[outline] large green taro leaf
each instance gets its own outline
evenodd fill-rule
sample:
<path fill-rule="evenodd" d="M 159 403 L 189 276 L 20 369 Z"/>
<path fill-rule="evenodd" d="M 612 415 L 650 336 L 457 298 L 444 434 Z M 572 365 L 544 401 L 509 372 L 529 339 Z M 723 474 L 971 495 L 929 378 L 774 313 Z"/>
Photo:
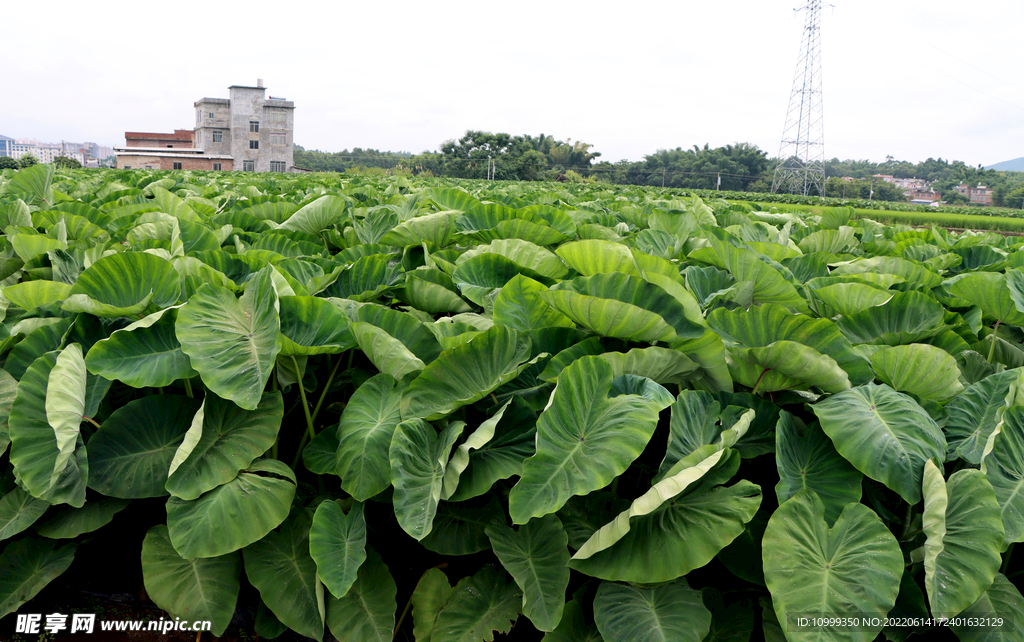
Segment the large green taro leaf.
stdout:
<path fill-rule="evenodd" d="M 67 503 L 80 508 L 85 502 L 85 490 L 88 479 L 88 464 L 86 448 L 80 434 L 76 429 L 73 436 L 67 435 L 62 448 L 54 427 L 48 422 L 47 391 L 51 375 L 56 368 L 59 353 L 55 351 L 46 353 L 33 362 L 20 381 L 9 419 L 11 446 L 10 460 L 20 485 L 36 497 L 54 504 Z"/>
<path fill-rule="evenodd" d="M 13 488 L 0 499 L 0 541 L 7 539 L 25 530 L 38 520 L 50 506 L 48 502 L 35 498 L 27 492 L 20 488 Z"/>
<path fill-rule="evenodd" d="M 468 465 L 459 477 L 458 485 L 450 500 L 458 502 L 482 495 L 497 481 L 521 474 L 524 460 L 535 453 L 537 413 L 521 398 L 517 396 L 512 398 L 512 405 L 504 411 L 494 429 L 494 436 L 484 444 L 468 453 Z"/>
<path fill-rule="evenodd" d="M 454 556 L 471 555 L 492 548 L 484 528 L 493 523 L 505 521 L 504 509 L 496 494 L 492 493 L 482 498 L 466 502 L 453 502 L 443 501 L 439 504 L 430 534 L 421 541 L 422 547 L 444 556 Z"/>
<path fill-rule="evenodd" d="M 834 524 L 847 504 L 859 502 L 861 498 L 862 476 L 849 462 L 842 458 L 816 422 L 805 427 L 790 413 L 782 410 L 776 429 L 776 463 L 780 479 L 775 488 L 780 505 L 802 490 L 813 490 L 824 505 L 824 517 L 829 525 Z"/>
<path fill-rule="evenodd" d="M 899 543 L 874 512 L 862 504 L 852 503 L 847 505 L 833 527 L 829 529 L 824 518 L 824 506 L 813 491 L 803 490 L 780 506 L 770 519 L 763 538 L 764 573 L 778 619 L 790 642 L 871 641 L 881 630 L 884 617 L 894 606 L 899 589 L 904 563 Z M 877 627 L 826 626 L 800 630 L 794 618 L 802 616 L 835 617 L 845 614 L 879 618 Z"/>
<path fill-rule="evenodd" d="M 229 482 L 212 490 L 195 500 L 187 501 L 172 497 L 167 501 L 167 522 L 171 540 L 179 554 L 186 558 L 214 557 L 238 550 L 260 539 L 286 519 L 296 489 L 295 474 L 284 464 L 276 460 L 263 459 L 257 461 Z"/>
<path fill-rule="evenodd" d="M 159 311 L 135 322 L 93 345 L 86 356 L 86 364 L 90 372 L 111 380 L 117 380 L 136 388 L 167 386 L 179 379 L 189 379 L 197 374 L 181 347 L 175 333 L 177 310 L 172 308 Z"/>
<path fill-rule="evenodd" d="M 695 388 L 715 392 L 733 392 L 733 383 L 725 357 L 725 348 L 721 336 L 710 329 L 706 329 L 700 337 L 682 342 L 672 344 L 671 348 L 682 352 L 689 358 L 700 365 L 701 369 L 694 373 L 692 383 Z"/>
<path fill-rule="evenodd" d="M 868 257 L 841 264 L 832 270 L 833 275 L 888 274 L 894 275 L 908 282 L 921 284 L 924 288 L 929 289 L 936 287 L 942 282 L 942 278 L 938 273 L 922 264 L 912 261 L 895 257 L 885 256 Z"/>
<path fill-rule="evenodd" d="M 84 312 L 100 317 L 135 317 L 177 304 L 180 291 L 179 275 L 170 262 L 154 255 L 143 252 L 125 252 L 99 259 L 79 275 L 62 308 L 72 312 Z"/>
<path fill-rule="evenodd" d="M 1002 574 L 997 574 L 992 584 L 973 605 L 961 612 L 960 618 L 987 618 L 998 617 L 1003 619 L 1003 624 L 997 628 L 978 626 L 968 620 L 959 626 L 949 626 L 961 642 L 1013 642 L 1024 638 L 1024 598 L 1017 587 Z M 981 620 L 988 622 L 992 620 Z"/>
<path fill-rule="evenodd" d="M 558 516 L 550 514 L 521 526 L 517 531 L 497 523 L 487 526 L 486 532 L 495 554 L 523 592 L 523 612 L 540 631 L 553 631 L 562 617 L 569 577 L 567 537 Z"/>
<path fill-rule="evenodd" d="M 53 350 L 58 350 L 64 346 L 66 338 L 74 323 L 75 318 L 64 318 L 54 323 L 50 323 L 35 328 L 11 349 L 4 363 L 4 369 L 15 379 L 20 381 L 31 364 L 43 354 Z"/>
<path fill-rule="evenodd" d="M 549 306 L 541 297 L 541 293 L 547 291 L 547 287 L 537 281 L 519 273 L 502 287 L 494 303 L 493 316 L 495 323 L 505 325 L 518 331 L 528 331 L 546 327 L 574 327 L 574 323 L 568 317 Z"/>
<path fill-rule="evenodd" d="M 366 322 L 354 322 L 350 324 L 351 334 L 359 348 L 381 373 L 388 375 L 400 381 L 411 379 L 420 373 L 426 365 L 400 341 L 381 328 Z"/>
<path fill-rule="evenodd" d="M 72 563 L 78 543 L 69 543 L 58 548 L 56 541 L 26 537 L 8 544 L 0 557 L 0 618 L 18 610 L 20 606 L 30 600 L 50 582 L 65 571 Z"/>
<path fill-rule="evenodd" d="M 149 529 L 142 544 L 141 565 L 146 592 L 155 604 L 172 616 L 191 621 L 200 620 L 212 622 L 211 632 L 215 636 L 223 635 L 233 616 L 240 586 L 239 577 L 242 564 L 237 552 L 211 558 L 183 559 L 172 546 L 166 525 L 160 524 Z"/>
<path fill-rule="evenodd" d="M 337 429 L 338 443 L 336 454 L 336 472 L 341 478 L 341 487 L 359 501 L 364 501 L 385 490 L 391 484 L 391 468 L 389 450 L 395 429 L 401 421 L 400 409 L 401 390 L 397 388 L 395 380 L 387 374 L 379 374 L 364 382 L 353 394 L 346 406 Z"/>
<path fill-rule="evenodd" d="M 50 486 L 54 486 L 67 468 L 76 457 L 76 444 L 80 439 L 80 425 L 85 414 L 87 373 L 81 346 L 74 342 L 58 354 L 53 368 L 48 378 L 45 403 L 46 418 L 55 435 L 58 452 L 51 475 Z M 82 483 L 87 482 L 87 466 L 82 469 Z"/>
<path fill-rule="evenodd" d="M 677 462 L 701 447 L 712 443 L 722 431 L 722 427 L 718 425 L 721 418 L 721 404 L 707 391 L 681 390 L 672 406 L 669 437 L 665 455 L 658 472 L 664 473 L 673 467 Z"/>
<path fill-rule="evenodd" d="M 990 441 L 990 451 L 982 460 L 982 470 L 993 487 L 1000 506 L 1002 523 L 1004 527 L 1004 550 L 1012 543 L 1024 540 L 1024 407 L 1016 406 L 1006 411 L 1000 430 Z"/>
<path fill-rule="evenodd" d="M 0 369 L 0 456 L 5 452 L 10 442 L 8 422 L 12 405 L 17 393 L 17 388 L 18 382 L 6 371 Z"/>
<path fill-rule="evenodd" d="M 701 642 L 710 630 L 712 614 L 703 604 L 701 593 L 690 588 L 684 579 L 649 589 L 618 583 L 602 582 L 594 599 L 594 616 L 598 630 L 606 642 Z"/>
<path fill-rule="evenodd" d="M 114 411 L 90 439 L 88 453 L 90 472 L 88 486 L 110 497 L 139 498 L 166 496 L 165 484 L 171 462 L 201 404 L 199 400 L 170 395 L 150 395 L 130 402 Z"/>
<path fill-rule="evenodd" d="M 631 377 L 644 383 L 638 387 L 639 394 L 619 394 L 615 383 L 630 379 L 630 375 L 613 380 L 611 365 L 599 357 L 589 356 L 578 360 L 562 371 L 548 405 L 538 420 L 537 453 L 524 462 L 522 477 L 509 496 L 509 509 L 514 523 L 523 524 L 533 518 L 557 511 L 572 495 L 582 495 L 603 487 L 623 472 L 641 454 L 654 432 L 660 411 L 674 402 L 667 390 L 647 379 Z"/>
<path fill-rule="evenodd" d="M 499 239 L 485 245 L 481 245 L 471 249 L 459 256 L 456 260 L 456 266 L 478 254 L 491 253 L 502 256 L 528 271 L 549 279 L 562 279 L 567 275 L 569 270 L 556 254 L 540 246 L 525 240 L 517 239 Z"/>
<path fill-rule="evenodd" d="M 983 473 L 977 470 L 962 470 L 952 475 L 947 483 L 938 467 L 930 459 L 925 465 L 923 482 L 924 510 L 922 526 L 927 538 L 924 547 L 925 584 L 932 615 L 936 617 L 953 617 L 974 603 L 991 584 L 1000 567 L 1003 530 L 999 505 L 992 487 Z"/>
<path fill-rule="evenodd" d="M 494 436 L 496 428 L 502 418 L 505 411 L 513 400 L 509 399 L 490 417 L 479 425 L 459 446 L 452 455 L 445 469 L 443 481 L 441 499 L 447 501 L 457 490 L 462 472 L 468 467 L 471 452 L 485 446 Z"/>
<path fill-rule="evenodd" d="M 638 277 L 615 272 L 563 281 L 540 295 L 545 302 L 578 324 L 600 335 L 641 342 L 672 341 L 699 337 L 704 331 L 703 327 L 687 318 L 684 305 L 663 289 Z"/>
<path fill-rule="evenodd" d="M 210 390 L 248 410 L 254 410 L 259 403 L 279 351 L 278 335 L 280 328 L 277 296 L 268 267 L 257 273 L 249 283 L 243 295 L 238 300 L 230 290 L 206 284 L 178 312 L 176 334 L 183 350 Z"/>
<path fill-rule="evenodd" d="M 214 395 L 206 395 L 202 409 L 172 459 L 165 488 L 174 497 L 192 501 L 204 493 L 233 479 L 238 472 L 246 468 L 258 457 L 270 449 L 276 441 L 284 413 L 282 393 L 278 391 L 265 394 L 255 410 L 245 410 Z"/>
<path fill-rule="evenodd" d="M 280 527 L 245 548 L 243 552 L 246 575 L 252 584 L 259 590 L 262 601 L 283 624 L 303 635 L 319 641 L 323 639 L 326 609 L 324 590 L 317 573 L 317 566 L 310 554 L 310 517 L 305 509 L 296 509 Z"/>
<path fill-rule="evenodd" d="M 366 558 L 366 525 L 363 513 L 363 505 L 357 502 L 351 505 L 347 514 L 343 510 L 341 505 L 334 501 L 324 501 L 317 507 L 309 532 L 309 549 L 311 557 L 316 563 L 318 575 L 331 594 L 337 598 L 343 597 L 356 581 L 358 569 Z"/>
<path fill-rule="evenodd" d="M 410 600 L 414 625 L 413 635 L 416 642 L 430 642 L 434 625 L 437 615 L 448 601 L 452 592 L 452 588 L 445 573 L 439 568 L 434 567 L 424 572 L 417 583 Z"/>
<path fill-rule="evenodd" d="M 478 401 L 502 385 L 516 378 L 530 363 L 531 342 L 528 335 L 501 325 L 495 325 L 470 341 L 443 352 L 413 380 L 403 394 L 401 406 L 403 419 L 424 418 L 431 421 L 442 418 L 458 408 Z"/>
<path fill-rule="evenodd" d="M 495 631 L 508 633 L 518 616 L 521 594 L 516 584 L 507 580 L 509 575 L 492 565 L 485 565 L 474 575 L 463 579 L 455 586 L 448 601 L 438 614 L 430 638 L 431 642 L 491 642 Z"/>
<path fill-rule="evenodd" d="M 755 390 L 769 392 L 802 388 L 813 386 L 828 392 L 838 392 L 851 388 L 848 375 L 833 358 L 801 343 L 782 340 L 763 347 L 749 348 L 726 347 L 726 353 L 731 375 L 734 380 Z"/>
<path fill-rule="evenodd" d="M 788 341 L 803 344 L 835 360 L 848 375 L 851 383 L 856 386 L 871 381 L 874 376 L 869 363 L 854 350 L 850 342 L 831 321 L 793 313 L 778 305 L 761 305 L 745 310 L 739 309 L 730 311 L 723 308 L 716 309 L 708 315 L 708 325 L 729 344 L 750 348 L 766 347 L 779 341 Z"/>
<path fill-rule="evenodd" d="M 871 355 L 871 363 L 881 380 L 898 391 L 912 394 L 941 403 L 945 402 L 962 391 L 963 387 L 958 378 L 959 374 L 955 358 L 941 348 L 922 344 L 912 344 L 884 348 Z"/>
<path fill-rule="evenodd" d="M 454 222 L 462 213 L 457 211 L 448 210 L 415 217 L 404 221 L 383 235 L 379 242 L 382 244 L 403 247 L 429 242 L 435 247 L 440 248 L 447 246 L 452 242 L 452 236 L 456 232 Z"/>
<path fill-rule="evenodd" d="M 1013 277 L 995 272 L 979 272 L 959 276 L 949 280 L 943 286 L 952 295 L 978 306 L 988 316 L 994 317 L 998 322 L 1016 326 L 1024 326 L 1024 311 L 1020 310 L 1016 304 L 1016 299 L 1022 299 L 1022 294 L 1016 286 L 1011 288 L 1011 278 L 1014 286 L 1020 281 L 1018 276 L 1021 272 L 1013 271 L 1017 274 Z"/>
<path fill-rule="evenodd" d="M 926 411 L 911 398 L 885 385 L 868 384 L 835 395 L 812 406 L 824 431 L 832 441 L 839 453 L 865 475 L 884 484 L 912 504 L 920 501 L 923 463 L 933 457 L 944 458 L 946 450 L 945 438 L 939 427 Z"/>
<path fill-rule="evenodd" d="M 606 352 L 599 355 L 612 366 L 614 376 L 629 374 L 648 378 L 660 384 L 673 383 L 680 384 L 687 380 L 692 373 L 700 368 L 699 364 L 690 359 L 680 351 L 653 346 L 646 348 L 635 348 L 626 352 Z"/>
<path fill-rule="evenodd" d="M 281 355 L 285 356 L 294 355 L 338 354 L 354 346 L 355 342 L 348 328 L 346 316 L 337 308 L 324 299 L 308 296 L 285 296 L 280 298 L 280 329 L 283 337 Z"/>
<path fill-rule="evenodd" d="M 916 291 L 898 292 L 882 305 L 865 308 L 859 312 L 840 318 L 837 324 L 842 333 L 854 344 L 888 345 L 892 346 L 918 342 L 936 335 L 947 329 L 944 323 L 945 310 L 939 302 L 930 296 Z"/>
<path fill-rule="evenodd" d="M 394 486 L 393 503 L 396 517 L 403 530 L 418 541 L 429 535 L 441 495 L 445 469 L 454 443 L 465 426 L 464 422 L 452 422 L 439 436 L 432 425 L 421 419 L 413 419 L 401 423 L 395 428 L 389 452 L 392 482 Z"/>
<path fill-rule="evenodd" d="M 421 267 L 407 272 L 404 287 L 398 295 L 403 301 L 408 303 L 416 309 L 433 314 L 471 312 L 471 306 L 459 296 L 457 286 L 447 274 L 436 268 Z"/>
<path fill-rule="evenodd" d="M 43 521 L 35 525 L 35 531 L 41 536 L 53 539 L 73 539 L 82 534 L 96 531 L 111 522 L 115 515 L 128 506 L 132 502 L 122 499 L 104 497 L 91 500 L 81 508 L 74 508 L 67 506 L 59 507 Z"/>
<path fill-rule="evenodd" d="M 433 361 L 441 353 L 442 348 L 434 334 L 419 320 L 411 314 L 373 304 L 359 304 L 344 300 L 335 300 L 334 303 L 347 312 L 353 321 L 365 322 L 380 328 L 400 342 L 419 359 L 426 363 Z"/>
<path fill-rule="evenodd" d="M 298 231 L 316 236 L 342 219 L 346 205 L 345 199 L 335 195 L 326 195 L 318 198 L 300 208 L 296 211 L 276 229 L 280 231 Z"/>
<path fill-rule="evenodd" d="M 948 413 L 948 419 L 944 427 L 948 444 L 947 458 L 959 457 L 973 464 L 981 463 L 985 445 L 999 422 L 1000 411 L 1006 406 L 1006 399 L 1011 387 L 1020 377 L 1021 371 L 1015 369 L 991 375 L 972 385 L 948 403 L 945 408 Z"/>
<path fill-rule="evenodd" d="M 3 296 L 15 305 L 27 311 L 42 306 L 64 301 L 71 290 L 71 285 L 64 283 L 45 280 L 37 280 L 33 281 L 24 281 L 3 289 Z"/>
<path fill-rule="evenodd" d="M 687 467 L 657 483 L 609 523 L 597 530 L 577 552 L 570 563 L 571 567 L 586 574 L 604 579 L 647 584 L 674 580 L 708 563 L 726 546 L 741 534 L 758 509 L 762 498 L 760 487 L 745 480 L 728 487 L 723 485 L 738 471 L 740 456 L 733 450 L 716 450 L 693 466 Z"/>
<path fill-rule="evenodd" d="M 809 311 L 806 300 L 801 297 L 794 286 L 776 266 L 782 267 L 778 263 L 772 264 L 750 249 L 740 248 L 719 237 L 717 229 L 708 229 L 705 235 L 718 258 L 720 266 L 728 270 L 738 283 L 748 282 L 752 283 L 752 300 L 756 305 L 776 304 L 801 312 Z"/>
<path fill-rule="evenodd" d="M 895 292 L 873 285 L 861 282 L 847 282 L 828 285 L 813 290 L 813 295 L 830 308 L 844 316 L 855 314 L 867 308 L 883 304 L 894 296 Z"/>
<path fill-rule="evenodd" d="M 330 297 L 346 298 L 358 301 L 369 301 L 378 297 L 386 291 L 399 286 L 405 278 L 401 265 L 382 255 L 368 255 L 358 259 L 350 265 L 345 266 L 334 282 L 324 289 L 323 294 Z"/>
<path fill-rule="evenodd" d="M 388 642 L 392 640 L 395 623 L 397 586 L 387 567 L 373 547 L 366 547 L 366 561 L 359 567 L 356 581 L 342 599 L 327 595 L 327 624 L 331 632 L 339 642 Z"/>

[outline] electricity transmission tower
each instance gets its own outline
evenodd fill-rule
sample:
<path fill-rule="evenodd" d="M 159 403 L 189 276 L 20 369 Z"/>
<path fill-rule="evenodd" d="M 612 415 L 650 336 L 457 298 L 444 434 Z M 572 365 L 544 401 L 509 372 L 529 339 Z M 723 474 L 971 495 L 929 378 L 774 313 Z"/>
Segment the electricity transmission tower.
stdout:
<path fill-rule="evenodd" d="M 785 124 L 772 187 L 772 193 L 780 191 L 806 195 L 813 194 L 824 195 L 824 166 L 822 84 L 820 47 L 820 21 L 822 5 L 821 0 L 808 0 L 806 5 L 796 11 L 806 11 L 806 20 Z"/>

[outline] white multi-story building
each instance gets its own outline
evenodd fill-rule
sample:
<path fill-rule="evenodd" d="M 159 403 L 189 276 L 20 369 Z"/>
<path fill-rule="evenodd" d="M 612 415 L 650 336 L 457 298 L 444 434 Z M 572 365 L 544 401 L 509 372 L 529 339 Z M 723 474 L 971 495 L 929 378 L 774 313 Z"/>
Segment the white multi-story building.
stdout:
<path fill-rule="evenodd" d="M 76 160 L 84 165 L 85 157 L 76 144 L 60 143 L 44 143 L 34 139 L 16 139 L 10 146 L 10 156 L 17 159 L 28 154 L 35 156 L 41 163 L 52 163 L 56 157 L 63 156 Z"/>

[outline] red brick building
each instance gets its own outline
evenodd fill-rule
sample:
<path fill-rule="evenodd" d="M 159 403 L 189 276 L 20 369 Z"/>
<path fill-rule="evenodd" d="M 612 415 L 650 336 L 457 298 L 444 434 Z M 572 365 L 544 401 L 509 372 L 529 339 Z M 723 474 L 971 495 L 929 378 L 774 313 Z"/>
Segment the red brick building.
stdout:
<path fill-rule="evenodd" d="M 215 171 L 230 171 L 234 169 L 232 156 L 228 154 L 213 154 L 194 147 L 194 130 L 176 130 L 172 133 L 125 132 L 126 146 L 114 148 L 117 156 L 116 168 L 124 169 L 198 170 Z"/>

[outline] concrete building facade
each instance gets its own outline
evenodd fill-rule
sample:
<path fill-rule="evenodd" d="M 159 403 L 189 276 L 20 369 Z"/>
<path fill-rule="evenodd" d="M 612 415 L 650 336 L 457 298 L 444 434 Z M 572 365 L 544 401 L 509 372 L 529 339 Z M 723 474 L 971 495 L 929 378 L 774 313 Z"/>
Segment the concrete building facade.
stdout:
<path fill-rule="evenodd" d="M 228 171 L 285 172 L 295 171 L 293 164 L 293 145 L 294 103 L 283 98 L 264 95 L 266 90 L 260 78 L 255 86 L 230 86 L 228 99 L 205 97 L 195 102 L 196 117 L 194 130 L 176 130 L 172 133 L 126 132 L 126 146 L 115 148 L 118 168 L 195 169 Z"/>
<path fill-rule="evenodd" d="M 203 98 L 195 103 L 196 115 L 195 144 L 209 153 L 230 155 L 234 159 L 235 170 L 265 172 L 274 171 L 278 172 L 293 171 L 294 119 L 294 103 L 283 98 L 266 96 L 262 80 L 258 80 L 256 86 L 230 86 L 228 99 Z"/>

